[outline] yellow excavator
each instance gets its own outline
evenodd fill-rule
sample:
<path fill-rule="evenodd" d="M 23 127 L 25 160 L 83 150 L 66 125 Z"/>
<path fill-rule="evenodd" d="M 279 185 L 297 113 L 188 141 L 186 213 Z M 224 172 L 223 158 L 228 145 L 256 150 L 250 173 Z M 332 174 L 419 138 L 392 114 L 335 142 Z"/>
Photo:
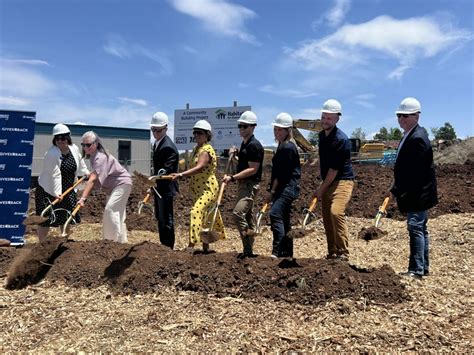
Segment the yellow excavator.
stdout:
<path fill-rule="evenodd" d="M 361 146 L 361 140 L 357 138 L 350 138 L 351 148 L 351 159 L 354 161 L 362 161 L 383 159 L 384 155 L 384 143 L 365 143 Z M 320 119 L 313 120 L 303 119 L 293 119 L 293 136 L 298 146 L 306 153 L 315 153 L 318 149 L 308 141 L 298 129 L 303 129 L 318 132 L 322 130 L 321 121 Z"/>

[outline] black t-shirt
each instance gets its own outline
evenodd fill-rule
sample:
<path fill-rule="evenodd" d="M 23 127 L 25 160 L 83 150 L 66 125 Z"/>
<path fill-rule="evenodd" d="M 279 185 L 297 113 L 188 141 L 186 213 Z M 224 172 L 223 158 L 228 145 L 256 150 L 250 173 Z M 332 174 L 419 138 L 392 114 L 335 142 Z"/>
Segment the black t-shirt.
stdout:
<path fill-rule="evenodd" d="M 287 185 L 294 186 L 299 185 L 301 177 L 301 168 L 299 156 L 297 149 L 294 143 L 290 141 L 285 141 L 287 142 L 280 143 L 272 160 L 272 173 L 270 187 L 273 185 L 273 181 L 277 178 L 278 182 L 276 190 L 277 196 Z"/>
<path fill-rule="evenodd" d="M 323 129 L 319 134 L 319 151 L 321 176 L 324 181 L 330 168 L 338 171 L 335 180 L 350 180 L 354 179 L 354 174 L 352 168 L 350 156 L 350 142 L 345 133 L 336 126 L 327 137 Z"/>
<path fill-rule="evenodd" d="M 263 147 L 253 134 L 246 143 L 242 142 L 240 149 L 238 153 L 238 159 L 237 172 L 240 172 L 248 168 L 249 168 L 249 162 L 261 163 L 256 173 L 245 179 L 250 179 L 258 181 L 261 181 L 262 173 L 262 168 L 264 155 L 264 151 Z"/>

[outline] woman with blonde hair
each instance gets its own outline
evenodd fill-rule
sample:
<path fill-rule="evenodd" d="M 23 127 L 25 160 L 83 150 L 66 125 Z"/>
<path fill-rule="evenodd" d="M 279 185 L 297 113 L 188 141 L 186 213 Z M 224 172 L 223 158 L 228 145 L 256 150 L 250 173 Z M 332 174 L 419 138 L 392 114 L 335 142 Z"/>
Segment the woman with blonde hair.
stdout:
<path fill-rule="evenodd" d="M 201 239 L 200 235 L 203 227 L 206 222 L 207 213 L 212 204 L 216 202 L 219 187 L 217 179 L 215 174 L 217 169 L 217 159 L 216 154 L 213 148 L 209 143 L 212 138 L 212 129 L 210 124 L 204 120 L 200 120 L 193 126 L 193 135 L 196 142 L 196 146 L 193 150 L 191 161 L 189 169 L 181 173 L 172 174 L 174 179 L 185 177 L 191 177 L 190 182 L 190 188 L 193 198 L 193 204 L 190 215 L 190 221 L 189 242 L 187 251 L 193 252 L 195 244 L 200 243 Z M 214 228 L 214 232 L 220 234 L 220 238 L 225 239 L 226 235 L 222 219 L 219 210 L 218 212 Z M 211 252 L 207 243 L 203 243 L 203 252 L 207 253 Z"/>
<path fill-rule="evenodd" d="M 86 186 L 78 204 L 83 206 L 92 189 L 97 189 L 101 188 L 107 195 L 107 199 L 103 217 L 103 238 L 121 243 L 127 243 L 127 231 L 125 222 L 126 214 L 126 207 L 131 190 L 132 184 L 131 176 L 125 168 L 111 154 L 107 153 L 101 143 L 100 137 L 94 131 L 89 131 L 83 134 L 81 145 L 85 154 L 90 160 L 92 171 Z"/>

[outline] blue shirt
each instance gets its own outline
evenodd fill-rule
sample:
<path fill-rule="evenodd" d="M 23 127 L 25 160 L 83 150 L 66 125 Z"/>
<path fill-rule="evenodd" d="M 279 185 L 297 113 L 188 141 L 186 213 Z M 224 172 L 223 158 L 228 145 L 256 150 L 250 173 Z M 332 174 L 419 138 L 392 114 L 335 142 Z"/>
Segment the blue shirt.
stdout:
<path fill-rule="evenodd" d="M 338 171 L 335 180 L 353 180 L 355 176 L 352 169 L 351 159 L 351 147 L 350 142 L 345 133 L 336 126 L 335 126 L 327 137 L 323 129 L 319 134 L 319 151 L 321 176 L 324 181 L 330 168 Z"/>

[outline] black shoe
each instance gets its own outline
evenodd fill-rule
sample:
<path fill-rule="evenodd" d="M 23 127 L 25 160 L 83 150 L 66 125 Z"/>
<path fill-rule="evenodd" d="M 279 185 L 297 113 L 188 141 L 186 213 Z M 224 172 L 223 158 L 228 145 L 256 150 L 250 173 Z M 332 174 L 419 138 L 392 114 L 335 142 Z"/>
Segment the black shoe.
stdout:
<path fill-rule="evenodd" d="M 422 276 L 429 276 L 430 274 L 431 273 L 427 270 L 428 271 L 424 271 L 424 275 Z"/>
<path fill-rule="evenodd" d="M 245 252 L 243 253 L 239 253 L 237 256 L 238 259 L 252 258 L 256 258 L 258 256 L 257 254 L 253 254 L 253 252 L 247 253 L 249 252 Z"/>
<path fill-rule="evenodd" d="M 422 278 L 422 276 L 418 274 L 413 273 L 408 271 L 409 272 L 404 272 L 400 273 L 400 275 L 408 278 L 412 278 L 414 279 L 421 280 Z"/>
<path fill-rule="evenodd" d="M 297 263 L 295 258 L 287 258 L 289 259 L 284 259 L 277 265 L 281 268 L 293 268 L 302 267 Z"/>

